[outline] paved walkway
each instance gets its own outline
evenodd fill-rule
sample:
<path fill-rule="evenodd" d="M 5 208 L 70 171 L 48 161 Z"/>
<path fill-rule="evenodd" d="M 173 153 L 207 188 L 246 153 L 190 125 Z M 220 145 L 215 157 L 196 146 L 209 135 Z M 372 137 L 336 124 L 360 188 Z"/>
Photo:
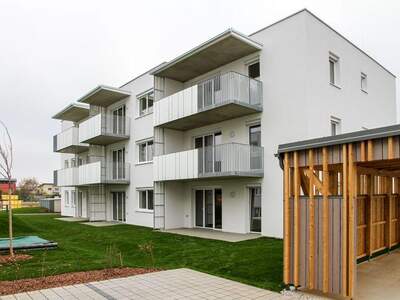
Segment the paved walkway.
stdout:
<path fill-rule="evenodd" d="M 179 228 L 177 229 L 170 229 L 162 231 L 163 232 L 198 237 L 208 239 L 219 240 L 229 242 L 237 242 L 260 238 L 262 235 L 254 233 L 249 233 L 245 234 L 225 232 L 216 230 L 196 228 Z"/>
<path fill-rule="evenodd" d="M 164 300 L 173 299 L 231 299 L 244 299 L 283 300 L 306 299 L 317 299 L 297 295 L 288 296 L 225 279 L 199 272 L 188 269 L 177 269 L 109 280 L 42 290 L 0 297 L 1 300 L 10 299 L 102 299 L 112 300 L 117 299 L 160 299 Z"/>

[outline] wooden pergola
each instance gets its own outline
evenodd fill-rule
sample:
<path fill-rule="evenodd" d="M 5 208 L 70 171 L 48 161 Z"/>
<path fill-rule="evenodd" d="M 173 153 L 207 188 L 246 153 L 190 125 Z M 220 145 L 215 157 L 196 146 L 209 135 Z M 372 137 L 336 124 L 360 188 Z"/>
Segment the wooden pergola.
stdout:
<path fill-rule="evenodd" d="M 399 198 L 400 156 L 400 125 L 391 126 L 328 137 L 280 145 L 278 150 L 278 154 L 284 175 L 284 283 L 307 289 L 354 298 L 356 285 L 357 262 L 385 253 L 400 245 L 400 202 Z"/>

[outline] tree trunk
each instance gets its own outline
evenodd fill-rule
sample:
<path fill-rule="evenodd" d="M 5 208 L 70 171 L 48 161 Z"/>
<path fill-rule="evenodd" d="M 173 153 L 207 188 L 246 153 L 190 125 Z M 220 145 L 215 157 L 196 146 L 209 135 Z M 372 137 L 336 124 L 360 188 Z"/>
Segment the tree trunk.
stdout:
<path fill-rule="evenodd" d="M 11 256 L 14 256 L 13 245 L 13 231 L 12 216 L 12 212 L 11 189 L 11 179 L 9 178 L 8 194 L 9 208 L 8 207 L 9 213 L 9 251 Z"/>

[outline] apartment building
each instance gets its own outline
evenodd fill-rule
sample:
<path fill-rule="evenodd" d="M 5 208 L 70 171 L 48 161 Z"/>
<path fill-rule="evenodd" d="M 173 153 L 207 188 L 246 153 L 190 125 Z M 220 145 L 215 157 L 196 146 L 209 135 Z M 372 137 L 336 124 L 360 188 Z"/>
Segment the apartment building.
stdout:
<path fill-rule="evenodd" d="M 113 220 L 162 229 L 195 227 L 241 233 L 258 232 L 267 236 L 282 237 L 282 188 L 281 171 L 276 162 L 277 145 L 293 140 L 306 139 L 392 124 L 396 122 L 395 76 L 367 54 L 307 10 L 303 10 L 248 36 L 229 29 L 170 61 L 162 64 L 119 88 L 99 86 L 53 117 L 62 120 L 63 131 L 55 138 L 55 151 L 63 153 L 61 160 L 63 168 L 55 172 L 56 185 L 61 186 L 62 214 L 87 217 L 91 220 Z"/>

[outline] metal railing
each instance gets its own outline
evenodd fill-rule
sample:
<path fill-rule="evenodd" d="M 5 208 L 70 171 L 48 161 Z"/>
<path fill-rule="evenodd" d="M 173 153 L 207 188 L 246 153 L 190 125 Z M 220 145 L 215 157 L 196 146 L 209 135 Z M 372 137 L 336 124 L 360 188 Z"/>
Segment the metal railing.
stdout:
<path fill-rule="evenodd" d="M 227 144 L 223 144 L 201 148 L 198 149 L 198 170 L 200 176 L 204 176 L 224 174 L 230 174 L 234 173 L 238 174 L 243 173 L 259 173 L 263 172 L 263 147 L 248 145 L 249 144 L 229 143 Z"/>
<path fill-rule="evenodd" d="M 256 80 L 235 72 L 229 72 L 227 73 L 210 78 L 198 84 L 198 110 L 205 109 L 214 105 L 219 105 L 225 103 L 225 102 L 236 101 L 251 105 L 262 106 L 262 82 Z"/>

